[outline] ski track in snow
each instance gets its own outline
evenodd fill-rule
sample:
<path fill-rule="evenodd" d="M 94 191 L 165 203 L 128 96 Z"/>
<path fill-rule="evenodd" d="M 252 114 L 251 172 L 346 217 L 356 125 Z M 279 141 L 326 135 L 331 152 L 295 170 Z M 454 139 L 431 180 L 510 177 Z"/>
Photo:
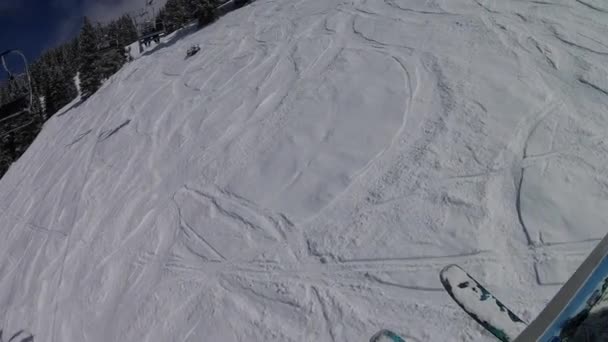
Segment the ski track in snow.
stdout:
<path fill-rule="evenodd" d="M 531 321 L 602 237 L 607 226 L 608 190 L 607 54 L 606 6 L 599 0 L 564 2 L 469 0 L 327 0 L 260 0 L 233 12 L 201 31 L 187 28 L 140 55 L 110 79 L 86 102 L 75 101 L 46 123 L 39 137 L 0 182 L 0 321 L 3 331 L 29 331 L 40 341 L 361 341 L 383 328 L 398 331 L 412 341 L 493 341 L 492 337 L 466 316 L 441 288 L 438 272 L 447 264 L 458 263 L 525 319 Z M 190 45 L 199 44 L 202 51 L 190 58 L 183 58 Z"/>

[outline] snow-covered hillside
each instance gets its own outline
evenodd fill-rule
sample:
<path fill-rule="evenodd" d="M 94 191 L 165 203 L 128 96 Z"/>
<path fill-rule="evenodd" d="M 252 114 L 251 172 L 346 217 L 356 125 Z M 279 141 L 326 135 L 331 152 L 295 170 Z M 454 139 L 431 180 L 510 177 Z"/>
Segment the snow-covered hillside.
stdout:
<path fill-rule="evenodd" d="M 52 117 L 32 146 L 0 181 L 0 327 L 8 334 L 27 328 L 37 341 L 365 341 L 380 328 L 391 328 L 413 341 L 489 341 L 493 340 L 452 302 L 440 284 L 438 272 L 447 263 L 459 263 L 526 319 L 532 320 L 608 228 L 608 5 L 602 0 L 351 0 L 260 0 L 227 15 L 206 29 L 161 44 L 128 64 L 87 101 Z M 186 50 L 195 43 L 202 48 L 197 55 L 185 60 Z"/>

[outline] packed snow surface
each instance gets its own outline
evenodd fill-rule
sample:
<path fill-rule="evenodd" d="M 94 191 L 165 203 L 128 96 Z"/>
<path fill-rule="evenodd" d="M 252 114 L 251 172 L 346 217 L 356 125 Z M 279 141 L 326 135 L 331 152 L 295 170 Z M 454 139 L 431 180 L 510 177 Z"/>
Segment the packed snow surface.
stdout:
<path fill-rule="evenodd" d="M 144 52 L 105 83 L 96 94 L 83 103 L 76 102 L 48 121 L 36 141 L 0 181 L 0 328 L 8 335 L 25 328 L 39 341 L 365 341 L 383 327 L 399 332 L 409 341 L 493 341 L 443 290 L 438 273 L 446 264 L 458 263 L 524 319 L 533 319 L 605 233 L 608 220 L 608 6 L 603 0 L 352 0 L 260 0 L 228 14 L 203 30 L 186 29 Z M 188 47 L 199 43 L 201 52 L 185 59 Z"/>

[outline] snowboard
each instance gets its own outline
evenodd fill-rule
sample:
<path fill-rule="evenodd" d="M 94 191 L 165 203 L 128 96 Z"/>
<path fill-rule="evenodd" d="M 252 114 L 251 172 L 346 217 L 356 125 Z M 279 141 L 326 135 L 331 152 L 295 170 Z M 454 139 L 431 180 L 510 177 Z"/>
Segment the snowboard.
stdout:
<path fill-rule="evenodd" d="M 483 286 L 461 268 L 457 265 L 447 265 L 440 273 L 440 279 L 442 284 L 447 292 L 462 309 L 477 322 L 501 341 L 505 342 L 514 341 L 517 336 L 526 328 L 527 323 L 521 319 L 492 294 Z"/>
<path fill-rule="evenodd" d="M 440 276 L 442 284 L 453 299 L 473 318 L 501 341 L 528 342 L 564 342 L 568 341 L 587 342 L 608 342 L 608 233 L 594 249 L 538 316 L 528 325 L 461 268 L 456 265 L 449 265 L 442 270 Z"/>
<path fill-rule="evenodd" d="M 447 265 L 440 273 L 441 282 L 448 293 L 461 308 L 487 330 L 503 342 L 514 341 L 515 337 L 528 325 L 495 297 L 483 286 L 461 268 L 457 265 Z M 405 340 L 397 334 L 389 330 L 381 330 L 370 339 L 370 342 L 405 342 Z"/>
<path fill-rule="evenodd" d="M 385 330 L 381 330 L 375 334 L 374 334 L 370 340 L 370 342 L 406 342 L 406 340 L 398 335 L 398 334 L 389 330 L 383 329 Z"/>
<path fill-rule="evenodd" d="M 608 233 L 594 249 L 538 316 L 535 320 L 528 324 L 520 318 L 470 275 L 457 265 L 448 265 L 440 273 L 440 280 L 447 292 L 464 311 L 500 341 L 529 342 L 565 342 L 569 341 L 586 342 L 608 342 Z M 371 342 L 403 342 L 406 340 L 388 330 L 382 330 L 372 337 Z"/>

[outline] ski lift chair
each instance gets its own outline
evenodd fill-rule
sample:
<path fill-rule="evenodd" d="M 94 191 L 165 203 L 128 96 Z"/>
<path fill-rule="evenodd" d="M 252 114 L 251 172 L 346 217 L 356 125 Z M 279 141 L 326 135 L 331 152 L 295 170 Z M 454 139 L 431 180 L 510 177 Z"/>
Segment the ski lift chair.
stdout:
<path fill-rule="evenodd" d="M 9 84 L 13 82 L 17 84 L 17 78 L 10 70 L 7 65 L 5 57 L 11 54 L 16 54 L 22 59 L 24 66 L 24 74 L 22 75 L 25 79 L 25 91 L 17 95 L 13 95 L 13 99 L 9 102 L 0 106 L 0 138 L 3 138 L 14 132 L 26 127 L 33 123 L 35 121 L 32 113 L 33 101 L 33 90 L 27 61 L 23 53 L 17 50 L 8 50 L 0 53 L 0 58 L 2 66 L 8 75 L 8 80 Z M 18 123 L 16 127 L 11 127 L 11 121 L 13 124 L 17 118 L 30 115 L 25 122 Z"/>

